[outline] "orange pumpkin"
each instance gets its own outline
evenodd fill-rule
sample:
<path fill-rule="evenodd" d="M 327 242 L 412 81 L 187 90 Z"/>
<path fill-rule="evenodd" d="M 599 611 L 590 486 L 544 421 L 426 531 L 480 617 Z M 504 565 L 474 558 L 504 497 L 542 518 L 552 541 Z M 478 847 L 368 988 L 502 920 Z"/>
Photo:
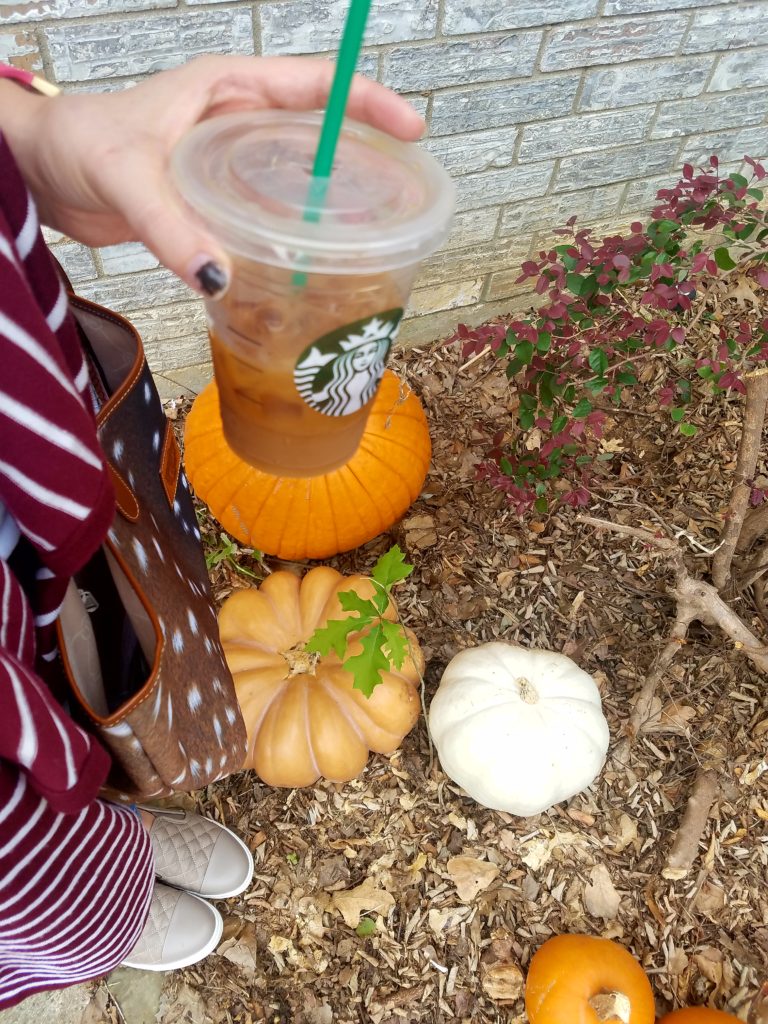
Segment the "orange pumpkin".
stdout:
<path fill-rule="evenodd" d="M 225 443 L 221 421 L 218 391 L 213 381 L 196 399 L 185 423 L 185 470 L 194 489 L 226 531 L 242 543 L 287 560 L 320 559 L 355 548 L 389 529 L 405 512 L 421 491 L 432 453 L 426 418 L 417 397 L 388 370 L 384 375 L 357 452 L 345 466 L 325 475 L 312 478 L 283 478 L 264 473 L 241 460 Z"/>
<path fill-rule="evenodd" d="M 352 590 L 367 600 L 374 592 L 370 579 L 360 576 L 345 577 L 329 567 L 316 567 L 301 578 L 285 570 L 273 573 L 258 587 L 235 592 L 224 602 L 219 615 L 220 636 L 247 728 L 248 748 L 244 767 L 253 769 L 270 786 L 298 787 L 310 785 L 322 776 L 335 782 L 348 781 L 362 772 L 371 750 L 385 754 L 394 751 L 418 718 L 420 707 L 419 684 L 424 662 L 416 639 L 409 631 L 409 653 L 401 669 L 384 672 L 370 699 L 353 687 L 354 679 L 334 653 L 322 657 L 302 649 L 311 635 L 329 619 L 344 619 L 351 613 L 342 611 L 337 593 Z M 360 651 L 360 634 L 350 634 L 347 653 L 352 656 Z M 392 602 L 384 616 L 393 621 L 397 616 Z"/>
<path fill-rule="evenodd" d="M 584 935 L 559 935 L 545 942 L 531 960 L 526 983 L 525 1002 L 530 1024 L 600 1024 L 611 1021 L 629 1024 L 653 1024 L 655 1017 L 654 999 L 649 981 L 641 967 L 628 951 L 612 941 Z"/>
<path fill-rule="evenodd" d="M 673 1012 L 663 1017 L 659 1024 L 740 1024 L 738 1018 L 724 1012 L 704 1007 L 690 1007 Z"/>

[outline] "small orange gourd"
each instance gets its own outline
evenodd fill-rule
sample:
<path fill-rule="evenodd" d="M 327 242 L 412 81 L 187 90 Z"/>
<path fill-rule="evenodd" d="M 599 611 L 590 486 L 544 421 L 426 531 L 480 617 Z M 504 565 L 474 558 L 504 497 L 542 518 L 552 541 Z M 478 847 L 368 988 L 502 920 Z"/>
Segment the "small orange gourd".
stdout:
<path fill-rule="evenodd" d="M 390 371 L 385 372 L 358 450 L 346 465 L 326 475 L 310 478 L 280 477 L 262 472 L 240 459 L 228 446 L 224 438 L 217 387 L 213 381 L 198 395 L 185 422 L 185 471 L 195 491 L 228 533 L 244 544 L 286 560 L 321 559 L 355 548 L 384 532 L 403 515 L 420 493 L 430 463 L 431 447 L 426 418 L 417 397 Z"/>
<path fill-rule="evenodd" d="M 225 600 L 219 615 L 220 636 L 249 735 L 245 768 L 253 768 L 264 781 L 272 786 L 297 787 L 310 785 L 321 776 L 337 783 L 355 778 L 365 766 L 370 752 L 392 753 L 417 721 L 420 709 L 419 683 L 424 663 L 417 641 L 408 630 L 409 652 L 400 670 L 384 671 L 370 698 L 353 687 L 354 678 L 333 652 L 325 657 L 303 650 L 310 636 L 330 619 L 345 619 L 352 613 L 341 610 L 339 591 L 353 591 L 368 600 L 375 591 L 369 578 L 358 576 L 345 577 L 329 567 L 316 567 L 301 578 L 285 570 L 272 573 L 259 587 L 237 591 Z M 359 634 L 349 635 L 347 653 L 353 656 L 360 651 Z M 384 618 L 397 618 L 391 601 Z"/>
<path fill-rule="evenodd" d="M 583 935 L 559 935 L 545 942 L 531 960 L 526 983 L 525 1002 L 530 1024 L 604 1024 L 615 1021 L 624 1024 L 653 1024 L 655 1017 L 654 998 L 648 978 L 640 966 L 627 950 L 610 940 Z"/>
<path fill-rule="evenodd" d="M 691 1007 L 675 1011 L 663 1017 L 659 1024 L 740 1024 L 739 1019 L 727 1013 L 706 1007 Z"/>

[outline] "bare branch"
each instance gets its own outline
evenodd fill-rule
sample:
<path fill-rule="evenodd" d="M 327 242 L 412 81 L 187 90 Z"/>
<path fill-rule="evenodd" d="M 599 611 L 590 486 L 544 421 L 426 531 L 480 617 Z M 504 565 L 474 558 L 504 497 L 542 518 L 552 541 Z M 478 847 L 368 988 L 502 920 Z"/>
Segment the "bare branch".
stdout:
<path fill-rule="evenodd" d="M 697 857 L 699 844 L 712 806 L 718 793 L 718 777 L 715 771 L 701 770 L 697 776 L 675 839 L 662 872 L 664 878 L 675 880 L 685 877 Z"/>
<path fill-rule="evenodd" d="M 695 612 L 686 605 L 680 604 L 677 610 L 677 615 L 666 644 L 656 660 L 644 683 L 633 699 L 633 709 L 625 729 L 625 736 L 616 747 L 613 756 L 616 762 L 622 763 L 626 761 L 630 748 L 652 718 L 653 703 L 657 688 L 677 653 L 685 643 L 688 629 L 695 616 Z"/>
<path fill-rule="evenodd" d="M 680 555 L 680 550 L 676 542 L 668 537 L 662 537 L 645 528 L 632 527 L 584 515 L 577 516 L 577 521 L 601 529 L 638 539 L 647 544 L 674 555 Z"/>
<path fill-rule="evenodd" d="M 693 579 L 683 568 L 679 573 L 674 587 L 670 588 L 670 593 L 680 602 L 695 610 L 695 618 L 709 625 L 716 625 L 726 633 L 760 671 L 768 673 L 768 647 L 762 644 L 741 619 L 721 598 L 714 586 L 700 580 Z"/>
<path fill-rule="evenodd" d="M 745 375 L 746 403 L 743 428 L 738 451 L 735 477 L 720 546 L 714 556 L 712 564 L 712 579 L 717 590 L 722 591 L 729 581 L 731 565 L 748 508 L 752 480 L 755 474 L 759 457 L 768 396 L 768 367 L 762 367 Z"/>

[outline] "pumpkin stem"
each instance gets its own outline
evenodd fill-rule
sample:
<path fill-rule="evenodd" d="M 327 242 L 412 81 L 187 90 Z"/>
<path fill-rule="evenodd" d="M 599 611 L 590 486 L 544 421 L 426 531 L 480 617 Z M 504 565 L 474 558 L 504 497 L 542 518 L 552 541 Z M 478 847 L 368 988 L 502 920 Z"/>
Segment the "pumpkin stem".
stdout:
<path fill-rule="evenodd" d="M 289 678 L 293 676 L 301 674 L 314 675 L 320 656 L 318 652 L 309 652 L 298 646 L 282 653 L 289 667 Z"/>
<path fill-rule="evenodd" d="M 531 682 L 522 676 L 516 680 L 519 691 L 521 700 L 525 703 L 533 706 L 539 702 L 539 696 L 537 691 Z"/>
<path fill-rule="evenodd" d="M 620 1024 L 630 1024 L 631 1016 L 631 1001 L 624 993 L 611 990 L 602 990 L 589 999 L 589 1004 L 594 1011 L 600 1024 L 609 1024 L 609 1022 L 620 1022 Z"/>

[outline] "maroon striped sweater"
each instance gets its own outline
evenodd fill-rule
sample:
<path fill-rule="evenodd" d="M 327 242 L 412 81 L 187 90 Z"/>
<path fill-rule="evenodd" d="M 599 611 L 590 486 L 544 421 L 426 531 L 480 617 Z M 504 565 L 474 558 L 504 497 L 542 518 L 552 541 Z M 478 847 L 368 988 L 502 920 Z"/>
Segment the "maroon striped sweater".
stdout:
<path fill-rule="evenodd" d="M 148 835 L 130 811 L 96 799 L 109 767 L 108 754 L 66 714 L 42 679 L 45 663 L 55 659 L 55 622 L 68 580 L 100 545 L 114 515 L 113 495 L 96 437 L 87 370 L 64 290 L 40 234 L 35 207 L 5 142 L 0 135 L 0 1010 L 34 992 L 96 977 L 117 966 L 135 944 L 146 916 L 153 883 L 153 864 Z"/>

